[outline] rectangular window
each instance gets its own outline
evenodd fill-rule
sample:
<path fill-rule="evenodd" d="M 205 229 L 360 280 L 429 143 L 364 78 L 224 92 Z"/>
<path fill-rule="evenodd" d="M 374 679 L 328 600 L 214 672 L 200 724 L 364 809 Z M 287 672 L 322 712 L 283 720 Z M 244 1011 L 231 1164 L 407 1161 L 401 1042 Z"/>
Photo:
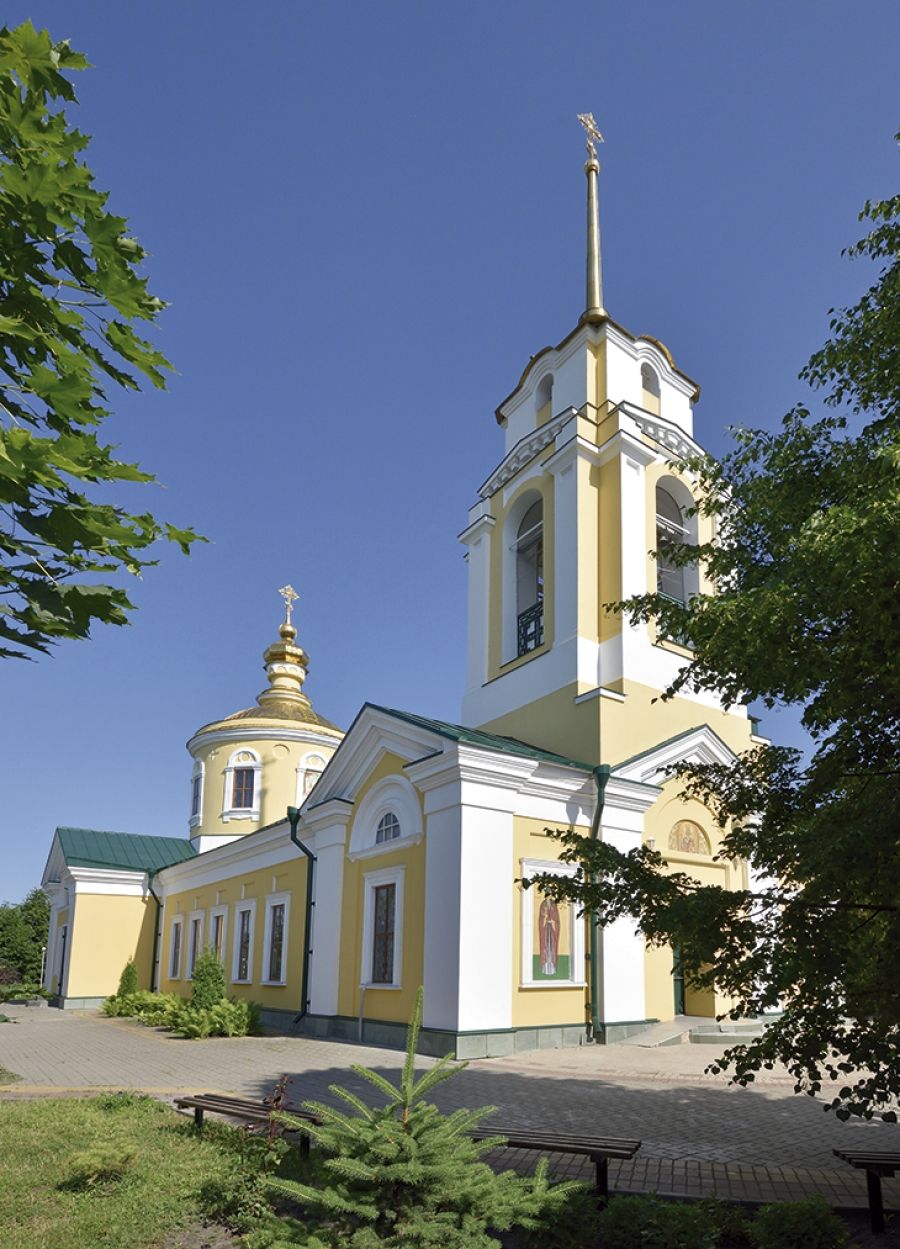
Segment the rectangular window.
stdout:
<path fill-rule="evenodd" d="M 201 790 L 201 776 L 198 774 L 192 778 L 191 813 L 192 818 L 198 816 L 200 812 Z"/>
<path fill-rule="evenodd" d="M 212 935 L 211 944 L 217 958 L 221 961 L 223 954 L 224 920 L 224 915 L 217 914 L 212 917 Z"/>
<path fill-rule="evenodd" d="M 180 977 L 181 957 L 181 940 L 182 922 L 179 920 L 173 922 L 171 933 L 170 964 L 170 978 L 176 979 Z"/>
<path fill-rule="evenodd" d="M 248 981 L 250 976 L 251 937 L 252 929 L 252 912 L 248 909 L 238 911 L 237 950 L 235 964 L 235 979 L 239 981 Z"/>
<path fill-rule="evenodd" d="M 396 892 L 396 883 L 374 886 L 373 909 L 374 928 L 373 933 L 372 984 L 393 984 Z"/>
<path fill-rule="evenodd" d="M 233 779 L 232 808 L 237 809 L 249 809 L 253 808 L 255 772 L 253 768 L 240 767 L 234 770 Z"/>
<path fill-rule="evenodd" d="M 270 908 L 269 923 L 268 973 L 267 977 L 269 981 L 280 982 L 283 978 L 283 959 L 285 915 L 285 903 L 277 903 Z"/>
<path fill-rule="evenodd" d="M 190 922 L 190 938 L 187 977 L 192 978 L 197 958 L 200 952 L 200 948 L 202 927 L 202 921 L 198 918 L 193 918 Z"/>

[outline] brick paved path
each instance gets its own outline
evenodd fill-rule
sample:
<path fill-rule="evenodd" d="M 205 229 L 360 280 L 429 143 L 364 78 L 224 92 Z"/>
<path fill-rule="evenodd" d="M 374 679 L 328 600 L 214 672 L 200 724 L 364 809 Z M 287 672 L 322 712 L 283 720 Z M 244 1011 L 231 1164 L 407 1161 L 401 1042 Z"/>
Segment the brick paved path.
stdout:
<path fill-rule="evenodd" d="M 436 1089 L 435 1100 L 444 1107 L 496 1105 L 498 1122 L 642 1138 L 643 1146 L 635 1161 L 610 1165 L 611 1187 L 620 1191 L 651 1191 L 763 1201 L 822 1192 L 834 1206 L 865 1206 L 865 1177 L 832 1157 L 834 1147 L 900 1148 L 900 1128 L 879 1123 L 841 1123 L 810 1098 L 796 1097 L 786 1073 L 768 1075 L 751 1089 L 729 1089 L 724 1079 L 705 1076 L 702 1069 L 715 1056 L 710 1047 L 676 1046 L 651 1050 L 614 1046 L 548 1051 L 473 1062 L 460 1077 Z M 0 1089 L 0 1097 L 11 1098 L 98 1088 L 138 1088 L 164 1096 L 210 1089 L 260 1097 L 287 1071 L 291 1100 L 328 1097 L 328 1085 L 337 1082 L 369 1095 L 370 1087 L 347 1070 L 351 1063 L 363 1063 L 392 1078 L 399 1072 L 402 1057 L 397 1051 L 284 1036 L 186 1041 L 127 1021 L 49 1008 L 7 1008 L 17 1025 L 0 1025 L 0 1064 L 22 1077 L 21 1082 Z M 587 1177 L 591 1165 L 559 1157 L 553 1162 L 556 1172 Z M 522 1151 L 501 1151 L 504 1164 L 527 1168 L 536 1160 Z M 885 1181 L 887 1205 L 900 1208 L 900 1181 Z M 433 1060 L 419 1059 L 422 1069 Z"/>

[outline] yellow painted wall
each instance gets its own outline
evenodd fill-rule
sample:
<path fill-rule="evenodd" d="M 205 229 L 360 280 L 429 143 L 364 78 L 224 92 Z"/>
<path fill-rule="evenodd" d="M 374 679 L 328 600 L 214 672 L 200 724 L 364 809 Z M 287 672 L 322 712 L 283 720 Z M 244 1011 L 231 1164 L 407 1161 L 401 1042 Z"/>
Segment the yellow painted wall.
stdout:
<path fill-rule="evenodd" d="M 586 988 L 543 985 L 526 987 L 522 985 L 522 907 L 528 904 L 525 891 L 515 882 L 522 875 L 522 861 L 526 859 L 559 860 L 560 843 L 546 835 L 544 822 L 517 816 L 514 820 L 514 846 L 510 886 L 514 892 L 514 917 L 513 954 L 511 971 L 513 990 L 512 1027 L 527 1027 L 582 1023 L 586 1017 Z"/>
<path fill-rule="evenodd" d="M 149 987 L 156 911 L 156 904 L 152 898 L 78 893 L 75 898 L 72 923 L 69 929 L 66 959 L 69 967 L 67 996 L 76 998 L 108 996 L 116 991 L 123 967 L 129 957 L 135 957 L 140 987 Z"/>
<path fill-rule="evenodd" d="M 190 914 L 195 911 L 204 911 L 203 944 L 207 944 L 211 933 L 210 908 L 228 906 L 224 963 L 229 995 L 258 1002 L 265 1007 L 292 1010 L 300 1010 L 306 891 L 307 860 L 289 841 L 285 832 L 285 860 L 274 866 L 256 869 L 249 864 L 254 845 L 251 838 L 247 840 L 248 866 L 244 871 L 223 878 L 210 885 L 187 889 L 167 896 L 160 966 L 160 990 L 190 996 L 192 982 L 184 977 L 188 951 Z M 286 982 L 282 985 L 261 984 L 267 952 L 264 948 L 266 897 L 278 893 L 290 893 L 290 908 L 285 942 L 286 958 Z M 252 978 L 249 984 L 233 983 L 232 976 L 237 904 L 245 900 L 255 900 Z M 172 921 L 178 914 L 184 917 L 182 940 L 182 977 L 177 979 L 170 978 Z M 209 861 L 205 855 L 201 857 L 205 867 Z"/>
<path fill-rule="evenodd" d="M 338 1014 L 350 1016 L 359 1016 L 361 1005 L 361 988 L 362 931 L 364 900 L 364 878 L 367 873 L 402 865 L 406 867 L 404 882 L 401 989 L 371 988 L 366 989 L 363 1013 L 369 1019 L 406 1022 L 412 1013 L 417 989 L 423 982 L 424 946 L 425 838 L 420 843 L 368 858 L 345 862 L 341 922 L 341 945 L 338 1004 Z M 391 775 L 405 776 L 402 759 L 389 753 L 375 766 L 355 797 L 354 805 L 357 812 L 365 797 L 375 784 Z M 348 830 L 348 845 L 352 834 L 352 822 Z"/>
<path fill-rule="evenodd" d="M 516 737 L 533 745 L 562 754 L 579 762 L 592 763 L 599 760 L 600 725 L 596 699 L 579 704 L 573 702 L 578 690 L 574 683 L 500 717 L 479 726 L 489 732 Z"/>
<path fill-rule="evenodd" d="M 736 754 L 750 747 L 750 723 L 747 718 L 722 711 L 683 697 L 664 701 L 659 698 L 659 689 L 632 681 L 623 681 L 619 690 L 627 696 L 624 703 L 605 698 L 600 701 L 600 736 L 603 761 L 615 765 L 689 729 L 707 724 Z"/>

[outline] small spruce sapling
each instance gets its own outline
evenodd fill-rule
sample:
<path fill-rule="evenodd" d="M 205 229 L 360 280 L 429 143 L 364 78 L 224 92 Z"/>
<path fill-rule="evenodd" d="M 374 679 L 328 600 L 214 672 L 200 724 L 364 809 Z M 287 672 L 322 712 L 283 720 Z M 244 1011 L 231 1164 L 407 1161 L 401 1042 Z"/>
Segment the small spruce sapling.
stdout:
<path fill-rule="evenodd" d="M 200 953 L 195 962 L 192 975 L 192 986 L 191 1007 L 202 1010 L 209 1009 L 226 998 L 226 986 L 224 969 L 213 948 L 209 947 Z"/>
<path fill-rule="evenodd" d="M 423 1098 L 438 1085 L 465 1068 L 446 1056 L 416 1081 L 414 1068 L 416 1044 L 421 1023 L 423 994 L 420 987 L 408 1033 L 406 1058 L 398 1087 L 373 1070 L 353 1064 L 351 1069 L 386 1097 L 386 1105 L 373 1109 L 354 1093 L 336 1084 L 329 1090 L 350 1107 L 350 1114 L 318 1101 L 303 1104 L 321 1120 L 314 1125 L 282 1113 L 277 1116 L 289 1127 L 309 1133 L 325 1155 L 318 1186 L 273 1177 L 270 1187 L 304 1206 L 317 1239 L 305 1243 L 356 1249 L 426 1249 L 496 1249 L 497 1239 L 492 1234 L 516 1226 L 531 1228 L 550 1208 L 563 1206 L 578 1184 L 549 1185 L 544 1159 L 532 1178 L 521 1178 L 510 1170 L 497 1175 L 482 1159 L 483 1154 L 505 1142 L 499 1136 L 477 1142 L 469 1135 L 494 1108 L 460 1109 L 446 1116 Z"/>
<path fill-rule="evenodd" d="M 121 974 L 116 995 L 115 996 L 120 999 L 129 995 L 137 992 L 139 987 L 137 970 L 135 960 L 131 956 L 124 966 Z"/>

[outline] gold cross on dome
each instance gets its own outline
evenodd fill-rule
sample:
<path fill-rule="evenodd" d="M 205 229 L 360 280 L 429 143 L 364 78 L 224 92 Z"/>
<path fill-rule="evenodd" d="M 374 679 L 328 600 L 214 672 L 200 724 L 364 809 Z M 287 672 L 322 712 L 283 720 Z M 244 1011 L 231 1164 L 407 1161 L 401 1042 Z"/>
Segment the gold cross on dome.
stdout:
<path fill-rule="evenodd" d="M 583 127 L 586 133 L 588 151 L 591 157 L 596 157 L 596 148 L 595 143 L 604 141 L 603 136 L 599 130 L 592 113 L 584 113 L 577 115 L 577 119 Z"/>
<path fill-rule="evenodd" d="M 285 604 L 286 618 L 286 623 L 290 625 L 292 622 L 292 615 L 293 605 L 299 596 L 290 584 L 288 584 L 278 590 L 279 595 L 283 598 Z"/>

